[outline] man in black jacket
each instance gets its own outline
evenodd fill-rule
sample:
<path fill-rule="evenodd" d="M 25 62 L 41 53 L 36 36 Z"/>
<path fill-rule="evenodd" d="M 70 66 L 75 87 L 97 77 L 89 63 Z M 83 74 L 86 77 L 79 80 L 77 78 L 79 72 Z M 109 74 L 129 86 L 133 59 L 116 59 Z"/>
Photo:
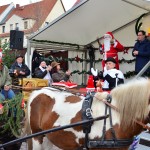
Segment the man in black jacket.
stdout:
<path fill-rule="evenodd" d="M 11 70 L 13 70 L 15 75 L 15 77 L 20 78 L 25 78 L 30 75 L 30 71 L 28 67 L 23 61 L 23 56 L 19 55 L 16 57 L 16 59 L 15 63 L 11 66 Z"/>

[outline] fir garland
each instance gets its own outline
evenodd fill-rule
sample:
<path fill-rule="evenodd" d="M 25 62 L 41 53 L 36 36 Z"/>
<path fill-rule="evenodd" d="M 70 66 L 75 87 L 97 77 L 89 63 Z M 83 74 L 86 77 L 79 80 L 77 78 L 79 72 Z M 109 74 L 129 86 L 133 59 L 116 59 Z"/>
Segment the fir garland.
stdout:
<path fill-rule="evenodd" d="M 32 41 L 38 42 L 41 43 L 47 43 L 54 44 L 65 45 L 78 47 L 76 48 L 79 49 L 81 47 L 77 44 L 68 43 L 60 42 L 53 41 L 41 40 L 37 40 L 33 39 Z"/>
<path fill-rule="evenodd" d="M 8 134 L 13 135 L 17 137 L 20 135 L 21 129 L 21 122 L 24 116 L 24 111 L 21 107 L 22 100 L 23 96 L 22 94 L 19 94 L 14 97 L 14 98 L 10 100 L 0 101 L 0 103 L 4 105 L 4 113 L 0 115 L 0 122 L 2 123 L 1 126 L 0 134 L 10 133 Z"/>
<path fill-rule="evenodd" d="M 137 74 L 135 71 L 129 71 L 125 73 L 124 72 L 124 76 L 126 79 L 132 77 Z M 81 71 L 77 70 L 73 70 L 75 71 L 71 72 L 71 74 L 76 74 L 77 72 L 80 76 L 82 74 L 86 74 L 90 75 L 90 71 L 81 70 L 83 71 Z M 149 72 L 144 75 L 150 77 L 150 72 Z"/>
<path fill-rule="evenodd" d="M 137 20 L 135 26 L 135 32 L 137 36 L 138 32 L 139 31 L 141 26 L 142 26 L 142 22 L 139 23 L 139 21 L 145 16 L 143 15 L 147 15 L 145 13 L 141 15 Z"/>
<path fill-rule="evenodd" d="M 80 63 L 84 62 L 89 63 L 90 61 L 90 59 L 86 59 L 78 58 L 78 61 L 76 57 L 72 58 L 67 58 L 57 57 L 53 57 L 51 56 L 47 58 L 44 58 L 44 60 L 52 62 L 53 61 L 58 61 L 56 62 L 64 61 L 68 62 L 67 61 L 72 63 L 73 61 L 79 63 L 80 61 Z M 119 60 L 120 65 L 122 63 L 129 63 L 127 64 L 135 62 L 135 58 L 130 60 L 127 60 L 123 58 Z M 94 63 L 98 63 L 102 61 L 104 59 L 100 59 L 100 58 L 96 60 L 94 60 Z"/>

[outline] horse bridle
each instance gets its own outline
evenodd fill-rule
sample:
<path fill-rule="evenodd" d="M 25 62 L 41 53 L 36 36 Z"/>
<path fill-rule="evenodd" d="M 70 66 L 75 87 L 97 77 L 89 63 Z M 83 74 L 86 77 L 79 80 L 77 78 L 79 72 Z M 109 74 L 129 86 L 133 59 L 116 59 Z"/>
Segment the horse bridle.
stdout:
<path fill-rule="evenodd" d="M 110 103 L 105 99 L 99 99 L 98 97 L 94 96 L 95 98 L 101 101 L 107 105 L 112 108 L 116 111 L 119 112 L 118 108 L 113 105 Z M 150 131 L 150 127 L 142 122 L 137 120 L 134 120 L 135 122 L 141 126 L 142 126 L 142 128 Z M 150 121 L 150 119 L 149 115 L 147 116 L 149 121 Z M 111 96 L 111 95 L 110 94 L 110 96 Z M 150 102 L 150 99 L 149 100 Z M 150 112 L 149 113 L 150 115 Z"/>
<path fill-rule="evenodd" d="M 105 102 L 105 116 L 107 113 L 107 109 L 109 113 L 109 115 L 110 131 L 111 131 L 112 139 L 106 139 L 106 118 L 103 119 L 104 121 L 102 132 L 102 137 L 99 139 L 89 139 L 89 138 L 88 134 L 90 133 L 93 121 L 91 124 L 84 125 L 83 127 L 83 131 L 85 134 L 84 149 L 88 150 L 89 148 L 93 149 L 91 148 L 119 148 L 128 146 L 132 144 L 133 140 L 133 138 L 131 139 L 118 139 L 115 132 L 114 127 L 113 129 L 112 113 L 111 108 L 116 109 L 115 106 L 113 106 L 110 104 L 112 99 L 110 95 L 108 95 Z M 92 117 L 92 112 L 91 108 L 93 99 L 95 96 L 95 92 L 88 92 L 83 102 L 82 109 L 82 120 L 90 120 Z"/>

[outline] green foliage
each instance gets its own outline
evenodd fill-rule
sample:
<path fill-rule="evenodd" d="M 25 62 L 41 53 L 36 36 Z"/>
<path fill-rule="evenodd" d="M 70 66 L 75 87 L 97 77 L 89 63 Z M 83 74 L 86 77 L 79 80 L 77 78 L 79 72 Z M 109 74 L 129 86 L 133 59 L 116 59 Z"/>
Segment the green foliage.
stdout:
<path fill-rule="evenodd" d="M 3 63 L 9 68 L 10 68 L 12 64 L 15 60 L 15 53 L 13 53 L 13 52 L 9 47 L 9 43 L 5 43 L 0 47 L 2 47 L 3 53 Z"/>
<path fill-rule="evenodd" d="M 0 134 L 9 133 L 11 134 L 9 135 L 13 135 L 17 137 L 20 135 L 21 130 L 22 126 L 21 128 L 21 122 L 24 116 L 24 111 L 21 107 L 22 99 L 23 97 L 21 93 L 17 95 L 12 99 L 10 100 L 1 101 L 0 104 L 1 102 L 4 106 L 4 113 L 0 115 L 0 119 L 1 127 Z"/>
<path fill-rule="evenodd" d="M 146 15 L 145 13 L 141 15 L 137 20 L 135 26 L 135 31 L 136 35 L 137 35 L 143 23 L 139 21 Z"/>

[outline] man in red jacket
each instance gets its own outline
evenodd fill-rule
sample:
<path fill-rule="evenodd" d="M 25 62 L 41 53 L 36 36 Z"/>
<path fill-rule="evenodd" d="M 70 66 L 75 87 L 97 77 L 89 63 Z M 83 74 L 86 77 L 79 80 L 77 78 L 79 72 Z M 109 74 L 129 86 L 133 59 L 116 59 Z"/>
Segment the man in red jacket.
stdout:
<path fill-rule="evenodd" d="M 124 51 L 124 49 L 123 45 L 122 45 L 116 40 L 111 32 L 106 32 L 108 33 L 104 34 L 104 44 L 100 47 L 100 51 L 102 55 L 103 53 L 103 57 L 102 66 L 104 71 L 105 61 L 108 57 L 112 57 L 116 60 L 116 64 L 115 68 L 119 70 L 119 63 L 118 56 L 118 52 Z"/>

